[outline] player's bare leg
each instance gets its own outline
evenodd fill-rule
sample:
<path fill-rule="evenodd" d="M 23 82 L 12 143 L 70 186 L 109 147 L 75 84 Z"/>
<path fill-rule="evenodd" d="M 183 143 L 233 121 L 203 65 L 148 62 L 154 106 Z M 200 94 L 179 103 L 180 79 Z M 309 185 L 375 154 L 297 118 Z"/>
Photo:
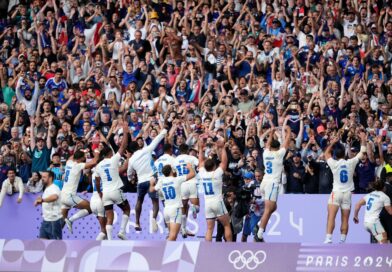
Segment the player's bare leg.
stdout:
<path fill-rule="evenodd" d="M 96 239 L 97 240 L 103 240 L 107 237 L 106 230 L 106 217 L 97 216 L 97 219 L 100 225 L 100 230 L 101 230 Z"/>
<path fill-rule="evenodd" d="M 346 239 L 348 232 L 349 227 L 349 223 L 350 209 L 341 209 L 341 226 L 340 230 L 341 232 L 341 236 L 340 243 L 344 243 Z"/>
<path fill-rule="evenodd" d="M 62 215 L 64 220 L 63 219 L 62 227 L 66 226 L 65 225 L 65 219 L 68 217 L 69 209 L 67 209 L 63 208 L 61 211 Z"/>
<path fill-rule="evenodd" d="M 183 205 L 182 209 L 181 226 L 181 231 L 183 238 L 186 238 L 188 235 L 187 228 L 186 230 L 187 221 L 187 217 L 189 209 L 189 203 L 188 205 L 189 199 L 183 199 L 182 201 Z"/>
<path fill-rule="evenodd" d="M 109 205 L 105 206 L 105 213 L 107 222 L 106 223 L 106 227 L 107 238 L 108 240 L 112 240 L 113 222 L 114 218 L 113 205 Z"/>
<path fill-rule="evenodd" d="M 136 231 L 141 231 L 140 220 L 141 213 L 142 209 L 142 205 L 144 201 L 144 197 L 138 197 L 137 202 L 135 208 L 136 215 L 135 228 Z"/>
<path fill-rule="evenodd" d="M 263 240 L 263 234 L 265 230 L 269 220 L 272 214 L 276 211 L 277 207 L 277 205 L 275 201 L 265 200 L 265 208 L 261 219 L 260 220 L 259 225 L 259 229 L 257 233 L 257 237 L 259 240 Z"/>
<path fill-rule="evenodd" d="M 72 233 L 72 226 L 75 221 L 91 214 L 90 202 L 86 200 L 83 200 L 74 207 L 80 210 L 78 211 L 69 218 L 65 217 L 64 220 L 70 233 Z"/>
<path fill-rule="evenodd" d="M 200 209 L 199 202 L 199 198 L 190 198 L 191 206 L 192 215 L 195 220 L 197 217 L 197 212 L 198 214 Z"/>
<path fill-rule="evenodd" d="M 213 231 L 215 227 L 215 223 L 216 219 L 214 218 L 212 219 L 207 219 L 207 229 L 206 233 L 205 238 L 206 241 L 210 242 L 212 241 L 212 237 Z"/>
<path fill-rule="evenodd" d="M 382 232 L 381 237 L 382 235 L 381 241 L 378 242 L 381 244 L 386 244 L 390 241 L 388 241 L 387 232 Z"/>
<path fill-rule="evenodd" d="M 156 220 L 158 215 L 159 209 L 159 198 L 152 198 L 151 201 L 152 199 L 153 212 L 153 216 L 151 224 L 152 224 L 152 228 L 153 232 L 157 232 L 158 230 L 158 225 Z"/>
<path fill-rule="evenodd" d="M 335 205 L 331 204 L 328 204 L 328 210 L 327 225 L 327 229 L 326 238 L 324 242 L 325 243 L 332 243 L 332 234 L 334 230 L 335 226 L 335 220 L 339 207 Z"/>
<path fill-rule="evenodd" d="M 125 230 L 129 219 L 130 213 L 130 206 L 128 200 L 125 200 L 125 201 L 118 205 L 121 209 L 123 212 L 119 234 L 118 232 L 117 237 L 123 240 L 127 240 L 126 234 Z"/>
<path fill-rule="evenodd" d="M 226 242 L 232 242 L 232 233 L 231 229 L 230 218 L 228 214 L 226 214 L 217 218 L 219 222 L 223 225 L 224 229 L 224 234 Z"/>
<path fill-rule="evenodd" d="M 169 225 L 169 235 L 167 239 L 169 241 L 176 241 L 177 237 L 181 227 L 181 224 L 175 223 L 171 223 L 167 224 Z"/>

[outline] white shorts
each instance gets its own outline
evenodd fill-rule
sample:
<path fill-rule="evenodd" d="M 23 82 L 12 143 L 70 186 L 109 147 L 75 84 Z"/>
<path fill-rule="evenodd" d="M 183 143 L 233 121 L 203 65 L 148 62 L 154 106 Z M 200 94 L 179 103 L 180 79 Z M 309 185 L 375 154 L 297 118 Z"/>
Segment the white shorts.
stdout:
<path fill-rule="evenodd" d="M 61 199 L 62 209 L 70 209 L 82 202 L 82 201 L 85 200 L 76 194 L 65 193 L 61 193 Z"/>
<path fill-rule="evenodd" d="M 279 193 L 279 189 L 280 185 L 276 183 L 272 182 L 262 182 L 260 186 L 260 190 L 262 195 L 265 200 L 274 201 L 272 202 L 277 202 L 278 197 Z"/>
<path fill-rule="evenodd" d="M 207 202 L 206 200 L 205 205 L 205 215 L 206 219 L 213 219 L 224 215 L 228 213 L 223 200 L 210 200 Z"/>
<path fill-rule="evenodd" d="M 90 206 L 92 213 L 99 217 L 105 217 L 105 213 L 104 206 L 102 200 L 98 194 L 93 194 L 93 195 L 90 201 Z"/>
<path fill-rule="evenodd" d="M 104 207 L 115 204 L 117 205 L 121 204 L 126 200 L 127 200 L 124 194 L 121 189 L 117 189 L 117 190 L 107 192 L 103 192 L 102 202 L 103 202 Z"/>
<path fill-rule="evenodd" d="M 181 184 L 181 195 L 183 200 L 195 198 L 198 198 L 198 194 L 197 183 L 192 181 L 186 181 Z"/>
<path fill-rule="evenodd" d="M 181 208 L 173 207 L 164 207 L 164 219 L 167 224 L 172 223 L 181 224 L 181 220 L 182 212 Z"/>
<path fill-rule="evenodd" d="M 364 226 L 366 230 L 372 234 L 378 242 L 381 242 L 383 238 L 383 235 L 382 235 L 385 231 L 385 230 L 380 222 L 381 221 L 378 221 L 374 223 L 364 222 Z"/>
<path fill-rule="evenodd" d="M 341 209 L 346 210 L 350 210 L 351 208 L 351 197 L 352 193 L 350 192 L 332 192 L 330 195 L 328 203 L 329 204 L 335 205 L 340 207 Z"/>

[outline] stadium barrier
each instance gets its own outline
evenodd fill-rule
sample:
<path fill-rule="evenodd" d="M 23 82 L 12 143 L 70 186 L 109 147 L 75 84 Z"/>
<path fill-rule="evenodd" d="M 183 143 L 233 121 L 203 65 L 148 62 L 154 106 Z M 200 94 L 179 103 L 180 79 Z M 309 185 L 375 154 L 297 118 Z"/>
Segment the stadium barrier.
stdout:
<path fill-rule="evenodd" d="M 327 216 L 327 207 L 328 195 L 280 195 L 278 201 L 278 210 L 273 215 L 266 231 L 265 238 L 266 242 L 320 243 L 324 242 Z M 11 197 L 6 196 L 3 205 L 0 209 L 0 238 L 7 239 L 32 239 L 37 238 L 42 219 L 40 206 L 34 208 L 33 204 L 37 194 L 25 194 L 21 204 L 17 204 L 17 195 Z M 153 233 L 150 224 L 150 218 L 152 218 L 152 207 L 150 199 L 146 197 L 143 206 L 141 221 L 142 231 L 138 232 L 134 231 L 136 194 L 126 194 L 131 206 L 131 215 L 126 230 L 128 239 L 137 240 L 166 240 L 167 232 L 163 223 L 162 206 L 157 219 L 159 228 L 157 233 Z M 95 217 L 91 215 L 73 223 L 73 234 L 69 233 L 66 227 L 63 231 L 63 239 L 94 240 L 99 232 L 99 224 Z M 361 224 L 354 224 L 352 220 L 353 212 L 351 214 L 349 231 L 347 239 L 347 243 L 370 243 L 370 236 L 364 229 L 362 221 L 364 209 L 362 209 L 360 216 Z M 186 240 L 200 240 L 204 239 L 206 224 L 204 217 L 203 199 L 201 199 L 201 208 L 197 219 L 193 219 L 192 214 L 188 215 L 188 229 L 197 235 L 193 238 L 190 237 Z M 340 236 L 339 230 L 340 220 L 339 214 L 336 219 L 336 227 L 333 241 L 338 243 Z M 115 211 L 114 234 L 118 233 L 119 227 L 118 216 L 121 212 L 116 206 Z M 362 195 L 353 195 L 352 208 Z M 92 194 L 87 194 L 80 196 L 89 200 Z M 250 243 L 253 239 L 249 237 Z M 179 241 L 183 238 L 179 236 Z M 73 214 L 74 210 L 69 213 Z"/>
<path fill-rule="evenodd" d="M 70 240 L 62 241 L 37 240 L 0 240 L 0 271 L 143 271 L 193 272 L 202 271 L 291 271 L 357 271 L 370 271 L 375 272 L 392 271 L 392 245 L 337 244 L 333 245 L 316 245 L 293 243 L 253 243 L 249 244 L 241 243 L 211 243 L 196 241 L 183 242 L 147 241 L 74 241 Z"/>

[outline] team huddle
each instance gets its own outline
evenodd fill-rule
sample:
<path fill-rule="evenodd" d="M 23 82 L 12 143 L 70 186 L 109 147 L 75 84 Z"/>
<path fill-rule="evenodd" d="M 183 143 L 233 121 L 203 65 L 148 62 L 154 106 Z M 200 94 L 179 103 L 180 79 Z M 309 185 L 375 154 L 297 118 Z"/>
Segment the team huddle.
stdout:
<path fill-rule="evenodd" d="M 223 138 L 217 138 L 215 144 L 219 159 L 219 163 L 214 159 L 204 157 L 204 142 L 199 140 L 198 149 L 198 158 L 191 152 L 186 144 L 179 145 L 179 154 L 176 158 L 172 154 L 172 145 L 164 144 L 164 154 L 154 161 L 153 153 L 168 131 L 163 129 L 150 144 L 140 148 L 134 141 L 128 145 L 128 127 L 125 123 L 122 127 L 123 135 L 121 145 L 116 153 L 107 145 L 101 143 L 93 159 L 86 163 L 85 153 L 79 150 L 66 163 L 63 187 L 61 193 L 62 212 L 65 224 L 71 233 L 73 222 L 92 213 L 97 216 L 101 230 L 96 240 L 113 239 L 113 222 L 114 218 L 113 205 L 117 205 L 123 212 L 120 228 L 117 237 L 123 240 L 127 239 L 125 231 L 130 213 L 130 206 L 122 191 L 123 183 L 119 174 L 127 172 L 129 179 L 136 174 L 138 181 L 138 202 L 136 206 L 136 230 L 142 230 L 139 222 L 142 204 L 146 193 L 152 199 L 154 210 L 152 224 L 154 232 L 158 230 L 156 219 L 159 207 L 159 198 L 164 202 L 164 220 L 169 230 L 168 240 L 176 240 L 179 233 L 184 237 L 195 235 L 186 229 L 188 212 L 196 219 L 199 211 L 199 192 L 203 191 L 207 230 L 205 236 L 205 241 L 211 241 L 216 221 L 223 225 L 225 242 L 232 241 L 232 231 L 229 214 L 224 203 L 223 190 L 223 181 L 228 162 L 227 147 Z M 339 146 L 339 137 L 333 137 L 325 152 L 325 156 L 333 174 L 333 189 L 328 201 L 328 216 L 325 243 L 332 243 L 332 234 L 335 227 L 335 218 L 340 208 L 342 216 L 340 242 L 344 243 L 347 237 L 349 217 L 351 208 L 351 195 L 354 188 L 353 176 L 356 164 L 366 152 L 366 133 L 361 133 L 361 150 L 354 158 L 346 160 L 344 149 Z M 271 216 L 276 209 L 282 174 L 284 170 L 284 158 L 290 143 L 291 129 L 285 126 L 283 133 L 284 139 L 282 144 L 274 138 L 275 130 L 271 130 L 263 154 L 264 174 L 263 179 L 258 188 L 264 203 L 264 211 L 256 227 L 255 241 L 260 242 L 264 241 L 263 235 Z M 359 223 L 358 214 L 361 206 L 366 205 L 364 220 L 364 227 L 381 243 L 387 243 L 387 235 L 380 222 L 379 215 L 384 206 L 390 215 L 392 211 L 389 198 L 383 193 L 383 183 L 377 180 L 373 185 L 374 191 L 364 196 L 355 206 L 354 222 Z M 90 202 L 76 195 L 80 177 L 84 169 L 91 169 L 93 192 Z M 68 213 L 71 208 L 80 209 L 69 218 Z M 120 163 L 123 156 L 127 158 L 123 164 Z"/>

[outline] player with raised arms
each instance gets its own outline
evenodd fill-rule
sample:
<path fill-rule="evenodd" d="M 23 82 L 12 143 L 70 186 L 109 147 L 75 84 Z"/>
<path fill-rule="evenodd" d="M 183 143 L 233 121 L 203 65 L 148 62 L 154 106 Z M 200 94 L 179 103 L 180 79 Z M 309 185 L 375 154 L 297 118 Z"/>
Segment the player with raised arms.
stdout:
<path fill-rule="evenodd" d="M 366 195 L 356 204 L 353 221 L 357 224 L 359 223 L 358 215 L 360 210 L 363 205 L 366 205 L 366 208 L 364 216 L 364 226 L 367 231 L 372 234 L 377 241 L 382 244 L 384 243 L 388 243 L 387 233 L 382 225 L 380 221 L 379 215 L 384 207 L 388 213 L 392 216 L 392 209 L 389 197 L 383 192 L 384 187 L 384 183 L 380 180 L 376 180 L 371 186 L 374 190 L 374 191 Z"/>
<path fill-rule="evenodd" d="M 209 157 L 206 161 L 204 158 L 203 141 L 199 140 L 199 169 L 198 178 L 204 189 L 205 209 L 205 213 L 207 224 L 207 229 L 205 237 L 205 241 L 212 241 L 212 236 L 215 225 L 215 221 L 217 220 L 224 226 L 224 234 L 226 242 L 232 242 L 232 234 L 230 221 L 230 217 L 225 206 L 223 199 L 222 189 L 223 185 L 223 175 L 227 167 L 228 160 L 226 148 L 223 139 L 218 139 L 216 146 L 221 149 L 221 157 L 219 166 L 217 166 L 215 161 Z"/>
<path fill-rule="evenodd" d="M 360 152 L 353 158 L 346 160 L 345 157 L 345 148 L 338 143 L 340 139 L 339 137 L 333 137 L 325 152 L 325 157 L 333 175 L 333 188 L 329 198 L 328 205 L 327 234 L 324 243 L 332 243 L 332 236 L 335 226 L 335 219 L 340 207 L 342 217 L 340 230 L 341 234 L 340 243 L 344 243 L 346 239 L 349 225 L 348 224 L 351 207 L 351 197 L 354 186 L 353 176 L 355 171 L 355 168 L 361 158 L 366 151 L 366 145 L 367 137 L 365 133 L 360 132 L 361 146 Z M 334 148 L 334 156 L 331 154 Z"/>
<path fill-rule="evenodd" d="M 116 204 L 123 212 L 119 233 L 118 233 L 117 237 L 123 240 L 127 239 L 125 232 L 126 225 L 127 225 L 130 213 L 130 206 L 128 201 L 124 195 L 122 189 L 124 185 L 120 176 L 120 162 L 121 158 L 124 153 L 128 143 L 128 136 L 129 132 L 127 123 L 124 121 L 122 125 L 123 129 L 123 137 L 121 145 L 117 153 L 113 155 L 113 151 L 109 146 L 105 144 L 100 152 L 100 158 L 101 160 L 96 167 L 96 173 L 99 178 L 95 180 L 96 184 L 96 188 L 99 195 L 101 192 L 101 182 L 102 184 L 102 199 L 105 211 L 107 221 L 106 226 L 107 239 L 112 241 L 113 222 L 114 218 L 113 205 Z"/>
<path fill-rule="evenodd" d="M 183 204 L 181 191 L 183 183 L 190 180 L 195 177 L 195 171 L 192 165 L 189 163 L 186 167 L 189 174 L 175 177 L 174 172 L 171 165 L 165 165 L 162 170 L 163 176 L 158 178 L 158 182 L 155 186 L 155 181 L 151 181 L 150 186 L 150 192 L 161 191 L 164 197 L 165 202 L 164 213 L 164 218 L 166 223 L 169 227 L 169 235 L 167 240 L 171 241 L 175 241 L 179 232 L 181 225 L 181 220 L 182 208 Z"/>
<path fill-rule="evenodd" d="M 260 186 L 261 193 L 265 201 L 265 206 L 263 214 L 258 224 L 259 228 L 255 240 L 259 242 L 264 242 L 263 235 L 271 215 L 277 210 L 277 202 L 282 176 L 284 169 L 283 161 L 288 147 L 289 147 L 291 136 L 291 129 L 287 125 L 284 129 L 285 137 L 283 145 L 281 146 L 279 141 L 274 138 L 275 128 L 272 128 L 263 154 L 263 160 L 265 169 L 264 173 L 263 180 Z"/>
<path fill-rule="evenodd" d="M 64 174 L 64 182 L 63 187 L 61 191 L 61 195 L 62 213 L 65 223 L 70 233 L 72 233 L 72 226 L 73 222 L 86 216 L 91 213 L 90 205 L 89 201 L 86 200 L 77 195 L 77 189 L 84 169 L 91 169 L 97 164 L 99 156 L 99 152 L 94 152 L 94 158 L 90 162 L 86 163 L 85 153 L 81 150 L 77 150 L 71 158 L 66 162 Z M 69 218 L 68 217 L 68 213 L 71 208 L 76 208 L 80 210 Z"/>
<path fill-rule="evenodd" d="M 199 211 L 199 200 L 198 195 L 197 180 L 194 178 L 185 183 L 182 183 L 181 188 L 182 200 L 183 204 L 182 213 L 182 222 L 181 233 L 184 238 L 191 234 L 186 230 L 187 219 L 189 208 L 188 202 L 191 201 L 191 207 L 192 215 L 195 220 Z M 175 158 L 173 165 L 174 168 L 178 177 L 185 176 L 190 172 L 187 168 L 187 165 L 190 164 L 194 170 L 199 165 L 199 161 L 196 157 L 189 155 L 189 148 L 187 144 L 180 144 L 179 149 L 180 155 Z"/>

